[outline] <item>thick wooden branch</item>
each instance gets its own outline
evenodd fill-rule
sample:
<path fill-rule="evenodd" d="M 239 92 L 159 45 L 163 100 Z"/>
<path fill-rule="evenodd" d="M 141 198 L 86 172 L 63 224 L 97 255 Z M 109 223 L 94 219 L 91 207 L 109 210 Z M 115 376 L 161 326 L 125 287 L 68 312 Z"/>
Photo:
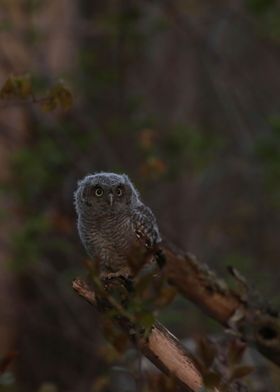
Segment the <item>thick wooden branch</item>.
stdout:
<path fill-rule="evenodd" d="M 278 312 L 272 311 L 270 307 L 266 305 L 264 300 L 255 299 L 250 296 L 250 292 L 245 296 L 232 290 L 207 267 L 196 260 L 194 256 L 190 255 L 181 255 L 174 251 L 166 245 L 161 247 L 165 258 L 165 263 L 162 270 L 169 282 L 178 289 L 180 293 L 200 307 L 203 311 L 223 325 L 235 331 L 243 339 L 276 364 L 280 366 L 280 321 Z"/>
<path fill-rule="evenodd" d="M 116 321 L 129 336 L 131 339 L 148 359 L 156 366 L 166 374 L 172 376 L 182 386 L 184 390 L 191 392 L 197 392 L 201 390 L 202 384 L 202 377 L 193 360 L 186 350 L 174 336 L 163 326 L 157 322 L 152 327 L 150 332 L 147 337 L 130 334 L 134 329 L 130 321 L 124 316 L 116 318 Z M 73 283 L 74 290 L 82 297 L 87 300 L 90 304 L 95 306 L 98 310 L 102 312 L 102 303 L 100 304 L 96 298 L 95 292 L 83 281 L 77 278 Z"/>

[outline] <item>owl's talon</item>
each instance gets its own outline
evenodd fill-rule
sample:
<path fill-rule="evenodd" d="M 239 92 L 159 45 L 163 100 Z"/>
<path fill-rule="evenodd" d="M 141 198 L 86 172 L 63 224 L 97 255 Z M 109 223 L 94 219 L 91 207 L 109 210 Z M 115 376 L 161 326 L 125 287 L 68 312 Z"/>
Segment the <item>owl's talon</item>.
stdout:
<path fill-rule="evenodd" d="M 134 291 L 133 280 L 131 276 L 127 276 L 117 273 L 111 273 L 101 278 L 103 282 L 105 289 L 106 287 L 108 288 L 112 282 L 120 282 L 125 288 L 128 292 L 132 292 Z"/>

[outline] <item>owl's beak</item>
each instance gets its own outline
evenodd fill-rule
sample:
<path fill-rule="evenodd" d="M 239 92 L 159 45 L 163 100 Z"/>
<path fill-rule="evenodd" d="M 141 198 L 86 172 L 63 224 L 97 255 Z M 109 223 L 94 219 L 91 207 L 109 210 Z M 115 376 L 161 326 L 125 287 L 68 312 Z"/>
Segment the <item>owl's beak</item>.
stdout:
<path fill-rule="evenodd" d="M 109 193 L 108 198 L 109 196 L 109 203 L 111 207 L 113 204 L 114 197 L 112 193 Z"/>

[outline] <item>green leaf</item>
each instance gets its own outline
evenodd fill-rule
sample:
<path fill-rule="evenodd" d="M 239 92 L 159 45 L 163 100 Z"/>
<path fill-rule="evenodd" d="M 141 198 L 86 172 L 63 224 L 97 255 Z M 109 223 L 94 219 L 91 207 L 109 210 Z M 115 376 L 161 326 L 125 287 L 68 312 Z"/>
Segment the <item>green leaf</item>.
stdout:
<path fill-rule="evenodd" d="M 14 76 L 10 76 L 5 82 L 0 91 L 0 97 L 3 98 L 10 98 L 12 97 L 25 98 L 31 95 L 32 93 L 32 88 L 31 79 L 29 74 L 25 74 L 27 75 Z"/>
<path fill-rule="evenodd" d="M 56 101 L 55 97 L 48 97 L 42 101 L 40 105 L 41 105 L 42 110 L 46 112 L 50 112 L 56 109 L 57 107 L 57 99 Z"/>
<path fill-rule="evenodd" d="M 16 86 L 15 85 L 13 77 L 9 77 L 5 82 L 0 91 L 0 96 L 3 100 L 3 98 L 7 98 L 13 96 L 15 93 Z"/>
<path fill-rule="evenodd" d="M 66 110 L 70 108 L 73 104 L 73 97 L 71 91 L 67 88 L 60 82 L 52 88 L 49 95 L 52 99 L 56 100 L 57 104 L 62 108 Z"/>
<path fill-rule="evenodd" d="M 69 109 L 73 104 L 73 97 L 71 92 L 67 89 L 63 87 L 60 89 L 59 96 L 59 100 L 60 104 L 63 109 Z"/>
<path fill-rule="evenodd" d="M 137 318 L 141 324 L 142 327 L 146 329 L 150 329 L 153 325 L 155 321 L 155 319 L 154 315 L 150 312 L 143 312 L 139 318 L 137 316 Z"/>
<path fill-rule="evenodd" d="M 31 95 L 32 93 L 32 87 L 30 75 L 27 74 L 19 77 L 15 77 L 14 81 L 16 85 L 17 91 L 17 95 L 21 97 L 21 98 L 25 98 Z"/>

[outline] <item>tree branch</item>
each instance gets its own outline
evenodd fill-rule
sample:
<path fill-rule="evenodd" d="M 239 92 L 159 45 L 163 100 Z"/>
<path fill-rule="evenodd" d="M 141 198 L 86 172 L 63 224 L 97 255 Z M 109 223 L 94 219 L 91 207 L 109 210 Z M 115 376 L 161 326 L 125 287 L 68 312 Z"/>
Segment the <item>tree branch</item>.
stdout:
<path fill-rule="evenodd" d="M 181 255 L 174 251 L 168 245 L 163 245 L 162 250 L 165 259 L 165 263 L 162 270 L 169 282 L 178 289 L 180 293 L 200 307 L 203 311 L 223 325 L 237 333 L 243 339 L 276 364 L 280 366 L 280 322 L 278 312 L 272 310 L 266 301 L 251 294 L 249 289 L 245 297 L 238 293 L 228 288 L 224 281 L 220 280 L 208 267 L 200 263 L 191 254 Z"/>
<path fill-rule="evenodd" d="M 135 329 L 128 318 L 119 315 L 115 319 L 121 327 L 147 358 L 156 366 L 166 374 L 174 378 L 182 387 L 185 391 L 194 392 L 200 391 L 202 387 L 202 377 L 193 360 L 186 350 L 174 336 L 163 326 L 157 322 L 152 327 L 147 337 L 130 332 Z M 73 289 L 82 297 L 87 300 L 90 304 L 95 306 L 101 312 L 105 311 L 108 304 L 104 303 L 105 298 L 102 297 L 102 301 L 98 301 L 96 294 L 85 282 L 76 278 L 73 282 Z"/>

